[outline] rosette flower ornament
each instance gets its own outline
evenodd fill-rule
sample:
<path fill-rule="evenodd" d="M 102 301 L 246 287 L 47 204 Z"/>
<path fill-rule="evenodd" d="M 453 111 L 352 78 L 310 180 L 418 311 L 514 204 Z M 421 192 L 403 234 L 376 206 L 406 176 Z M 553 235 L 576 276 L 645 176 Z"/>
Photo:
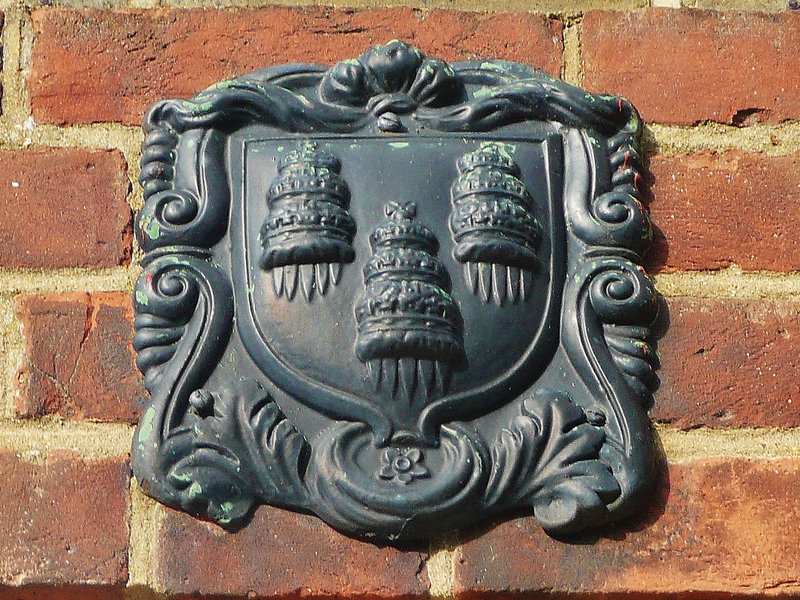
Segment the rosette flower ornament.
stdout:
<path fill-rule="evenodd" d="M 430 476 L 428 469 L 421 465 L 422 458 L 422 454 L 420 450 L 416 448 L 405 449 L 393 448 L 387 448 L 382 455 L 382 466 L 378 474 L 381 479 L 388 480 L 392 480 L 404 484 L 409 484 L 414 480 L 420 478 L 425 478 Z"/>
<path fill-rule="evenodd" d="M 320 85 L 320 95 L 323 101 L 333 104 L 364 108 L 377 118 L 379 128 L 384 131 L 403 131 L 403 125 L 397 114 L 406 114 L 421 106 L 434 108 L 465 100 L 466 94 L 463 84 L 449 65 L 440 59 L 428 58 L 418 49 L 404 42 L 395 40 L 383 45 L 375 46 L 355 59 L 346 60 L 338 63 L 326 74 Z"/>

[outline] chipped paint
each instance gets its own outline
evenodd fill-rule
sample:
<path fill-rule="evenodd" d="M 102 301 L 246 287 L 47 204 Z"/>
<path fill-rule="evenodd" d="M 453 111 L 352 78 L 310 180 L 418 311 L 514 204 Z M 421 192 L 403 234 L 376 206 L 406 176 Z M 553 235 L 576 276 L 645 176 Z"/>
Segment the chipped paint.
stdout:
<path fill-rule="evenodd" d="M 506 73 L 508 70 L 501 65 L 494 62 L 486 61 L 481 63 L 480 69 L 492 71 L 502 73 Z"/>
<path fill-rule="evenodd" d="M 191 501 L 198 498 L 202 495 L 203 491 L 202 487 L 199 483 L 195 481 L 189 487 L 187 491 L 188 496 Z"/>
<path fill-rule="evenodd" d="M 135 293 L 136 302 L 141 305 L 147 305 L 149 301 L 147 295 L 143 292 L 139 290 L 138 289 Z"/>
<path fill-rule="evenodd" d="M 492 148 L 496 148 L 501 155 L 513 160 L 517 149 L 517 145 L 512 143 L 499 141 L 484 141 L 480 142 L 480 149 Z"/>
<path fill-rule="evenodd" d="M 153 434 L 153 424 L 156 414 L 155 408 L 151 404 L 145 412 L 141 419 L 137 437 L 137 440 L 140 445 L 150 440 Z"/>
<path fill-rule="evenodd" d="M 148 215 L 142 217 L 142 224 L 141 228 L 143 232 L 149 239 L 153 240 L 157 240 L 160 235 L 160 225 L 153 217 Z"/>

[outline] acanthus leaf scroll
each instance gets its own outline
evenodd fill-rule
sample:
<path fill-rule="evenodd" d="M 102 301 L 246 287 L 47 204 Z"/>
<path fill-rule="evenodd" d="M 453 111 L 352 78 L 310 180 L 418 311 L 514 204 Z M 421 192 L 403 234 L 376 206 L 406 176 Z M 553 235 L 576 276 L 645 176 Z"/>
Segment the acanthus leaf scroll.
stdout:
<path fill-rule="evenodd" d="M 426 538 L 511 510 L 529 509 L 549 533 L 560 534 L 600 525 L 635 511 L 653 484 L 654 454 L 647 416 L 655 359 L 648 337 L 657 310 L 656 293 L 639 264 L 652 232 L 640 199 L 639 117 L 624 98 L 590 94 L 524 65 L 490 60 L 447 64 L 397 40 L 332 66 L 282 65 L 217 84 L 189 100 L 161 100 L 146 114 L 141 177 L 146 202 L 135 225 L 145 267 L 134 291 L 135 348 L 151 399 L 133 438 L 133 469 L 144 491 L 161 502 L 230 528 L 244 525 L 256 506 L 265 503 L 315 514 L 346 534 L 386 541 Z"/>

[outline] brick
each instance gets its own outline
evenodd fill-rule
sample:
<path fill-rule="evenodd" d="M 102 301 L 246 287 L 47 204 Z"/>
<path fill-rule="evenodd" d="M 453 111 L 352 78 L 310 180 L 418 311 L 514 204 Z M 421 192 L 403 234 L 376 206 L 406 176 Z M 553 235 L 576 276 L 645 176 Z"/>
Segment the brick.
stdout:
<path fill-rule="evenodd" d="M 6 586 L 0 586 L 0 600 L 123 600 L 125 596 L 125 586 L 101 586 L 97 585 L 75 586 L 58 585 L 39 585 L 19 587 Z"/>
<path fill-rule="evenodd" d="M 4 13 L 0 10 L 0 33 L 3 29 L 5 24 L 5 18 Z M 2 99 L 4 89 L 2 83 L 0 83 L 0 99 Z M 3 50 L 2 40 L 0 40 L 0 54 Z M 0 105 L 0 114 L 2 114 L 2 108 Z"/>
<path fill-rule="evenodd" d="M 380 547 L 343 536 L 315 517 L 263 505 L 256 511 L 253 521 L 236 533 L 228 533 L 214 525 L 199 521 L 183 513 L 164 508 L 154 566 L 157 589 L 166 593 L 266 597 L 281 596 L 358 598 L 406 598 L 426 596 L 428 585 L 424 567 L 425 553 L 409 550 L 403 551 L 388 547 Z"/>
<path fill-rule="evenodd" d="M 779 12 L 787 9 L 788 2 L 784 0 L 687 0 L 682 5 L 690 8 L 709 9 L 721 11 L 732 10 L 742 10 L 762 12 Z"/>
<path fill-rule="evenodd" d="M 800 239 L 797 235 L 800 215 L 800 153 L 777 157 L 770 157 L 760 154 L 732 151 L 719 155 L 709 153 L 674 156 L 654 155 L 650 160 L 650 190 L 649 209 L 655 228 L 654 245 L 647 259 L 649 271 L 661 271 L 717 269 L 736 264 L 745 270 L 791 271 L 800 269 Z"/>
<path fill-rule="evenodd" d="M 669 328 L 658 344 L 660 385 L 651 414 L 655 420 L 683 428 L 703 426 L 722 427 L 800 427 L 800 380 L 796 377 L 800 369 L 800 303 L 791 301 L 670 298 L 669 303 Z"/>
<path fill-rule="evenodd" d="M 692 124 L 706 120 L 741 125 L 756 121 L 775 122 L 800 118 L 800 14 L 784 13 L 723 12 L 657 8 L 637 11 L 617 12 L 588 12 L 583 19 L 582 50 L 584 65 L 584 85 L 591 91 L 621 94 L 632 101 L 646 121 L 670 124 Z"/>
<path fill-rule="evenodd" d="M 26 349 L 26 360 L 18 376 L 17 414 L 22 417 L 37 417 L 54 414 L 73 419 L 92 419 L 106 421 L 136 422 L 141 410 L 140 399 L 146 394 L 135 366 L 135 356 L 132 346 L 132 326 L 133 314 L 129 295 L 125 293 L 88 294 L 75 293 L 59 295 L 38 295 L 21 297 L 16 307 L 24 326 Z"/>
<path fill-rule="evenodd" d="M 648 514 L 640 521 L 564 541 L 551 540 L 529 516 L 498 525 L 484 535 L 465 542 L 455 555 L 455 587 L 457 597 L 471 598 L 495 593 L 556 593 L 572 597 L 607 598 L 629 593 L 631 598 L 681 597 L 685 598 L 742 597 L 796 595 L 800 589 L 800 549 L 796 541 L 800 538 L 800 483 L 800 459 L 773 460 L 712 459 L 671 466 L 655 495 Z"/>
<path fill-rule="evenodd" d="M 0 150 L 0 267 L 60 268 L 65 267 L 110 267 L 129 263 L 132 249 L 132 215 L 126 199 L 130 185 L 126 172 L 127 167 L 122 154 L 116 151 L 102 151 L 73 148 L 44 148 L 20 151 Z"/>
<path fill-rule="evenodd" d="M 45 9 L 33 11 L 36 40 L 30 81 L 32 114 L 37 122 L 60 123 L 85 123 L 110 120 L 137 125 L 148 105 L 164 97 L 187 97 L 217 81 L 242 75 L 252 70 L 286 62 L 315 62 L 331 64 L 338 60 L 355 57 L 371 45 L 397 38 L 412 41 L 428 54 L 448 60 L 493 57 L 531 63 L 557 75 L 561 69 L 562 22 L 525 13 L 486 14 L 441 10 L 422 12 L 408 8 L 357 10 L 306 6 L 299 9 L 276 7 L 260 10 L 166 10 L 132 11 Z"/>
<path fill-rule="evenodd" d="M 53 450 L 44 464 L 27 462 L 10 450 L 0 450 L 0 504 L 3 508 L 3 516 L 0 520 L 0 584 L 10 586 L 45 584 L 68 585 L 92 584 L 118 586 L 127 580 L 128 527 L 127 523 L 129 468 L 125 457 L 84 460 L 75 451 Z"/>

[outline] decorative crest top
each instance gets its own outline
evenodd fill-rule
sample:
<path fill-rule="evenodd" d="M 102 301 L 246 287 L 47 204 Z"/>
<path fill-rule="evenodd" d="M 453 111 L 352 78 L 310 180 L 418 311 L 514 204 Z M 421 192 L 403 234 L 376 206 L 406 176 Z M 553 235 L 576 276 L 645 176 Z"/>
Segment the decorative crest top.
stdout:
<path fill-rule="evenodd" d="M 323 77 L 320 87 L 320 96 L 327 102 L 357 107 L 364 107 L 377 116 L 387 112 L 404 114 L 420 106 L 437 107 L 455 103 L 466 98 L 466 88 L 450 66 L 442 60 L 428 58 L 419 49 L 401 41 L 394 40 L 384 45 L 379 45 L 369 49 L 356 59 L 340 61 Z"/>

